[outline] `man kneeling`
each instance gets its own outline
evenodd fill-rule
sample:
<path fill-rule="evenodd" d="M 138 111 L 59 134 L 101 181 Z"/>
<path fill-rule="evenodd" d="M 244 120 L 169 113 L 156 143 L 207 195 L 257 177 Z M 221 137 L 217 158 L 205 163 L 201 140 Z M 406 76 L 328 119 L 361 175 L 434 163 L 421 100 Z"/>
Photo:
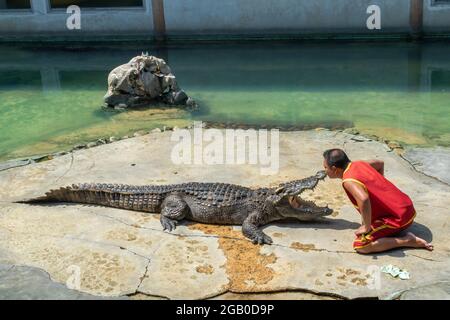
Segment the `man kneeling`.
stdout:
<path fill-rule="evenodd" d="M 355 232 L 356 236 L 353 246 L 358 253 L 369 253 L 380 252 L 399 247 L 407 247 L 424 248 L 431 251 L 434 246 L 410 232 L 405 237 L 395 237 L 401 231 L 406 229 L 413 223 L 416 213 L 411 199 L 384 177 L 384 162 L 380 160 L 360 161 L 350 161 L 344 151 L 340 149 L 331 149 L 324 152 L 324 167 L 329 178 L 341 178 L 343 187 L 349 198 L 362 217 L 362 226 Z"/>

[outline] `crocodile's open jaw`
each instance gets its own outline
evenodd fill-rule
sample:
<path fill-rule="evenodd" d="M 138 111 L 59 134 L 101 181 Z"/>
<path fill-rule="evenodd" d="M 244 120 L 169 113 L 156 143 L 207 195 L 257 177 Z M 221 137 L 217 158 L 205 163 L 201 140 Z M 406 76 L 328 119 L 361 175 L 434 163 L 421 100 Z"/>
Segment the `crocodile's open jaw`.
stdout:
<path fill-rule="evenodd" d="M 334 211 L 327 206 L 323 207 L 318 206 L 313 202 L 301 198 L 300 194 L 307 190 L 314 190 L 320 181 L 324 180 L 326 176 L 325 172 L 321 171 L 314 176 L 307 178 L 286 183 L 282 185 L 277 189 L 278 193 L 283 198 L 277 203 L 276 207 L 278 211 L 282 216 L 303 220 L 312 220 L 324 216 L 329 215 Z M 289 202 L 289 197 L 294 197 L 296 201 Z"/>
<path fill-rule="evenodd" d="M 306 190 L 314 190 L 317 185 L 320 181 L 324 180 L 327 175 L 326 175 L 325 171 L 319 171 L 313 176 L 299 180 L 296 180 L 285 183 L 280 184 L 278 188 L 274 191 L 280 196 L 296 196 L 300 194 Z"/>
<path fill-rule="evenodd" d="M 329 215 L 333 212 L 332 211 L 328 206 L 324 207 L 317 206 L 314 202 L 302 199 L 301 197 L 297 196 L 295 197 L 297 204 L 298 202 L 298 207 L 293 206 L 293 204 L 289 204 L 293 210 L 295 210 L 301 213 L 302 213 L 319 216 L 324 216 Z"/>

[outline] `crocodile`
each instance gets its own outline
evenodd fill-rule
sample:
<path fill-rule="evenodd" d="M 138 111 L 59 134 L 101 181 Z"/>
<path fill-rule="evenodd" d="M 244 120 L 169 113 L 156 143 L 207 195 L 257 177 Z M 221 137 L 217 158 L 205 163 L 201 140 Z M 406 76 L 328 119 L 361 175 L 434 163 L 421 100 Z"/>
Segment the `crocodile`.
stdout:
<path fill-rule="evenodd" d="M 182 219 L 209 224 L 241 225 L 243 234 L 255 244 L 272 244 L 272 239 L 262 231 L 261 227 L 271 222 L 280 220 L 293 219 L 301 221 L 308 221 L 332 214 L 332 209 L 328 207 L 319 207 L 312 202 L 301 198 L 300 194 L 306 190 L 313 190 L 321 180 L 325 180 L 326 174 L 323 170 L 314 175 L 303 179 L 282 183 L 273 188 L 266 187 L 253 189 L 234 184 L 193 182 L 177 184 L 136 186 L 112 184 L 78 184 L 49 191 L 44 196 L 20 202 L 34 204 L 56 202 L 65 202 L 97 205 L 153 213 L 160 213 L 160 221 L 164 231 L 171 232 Z M 290 197 L 295 197 L 298 205 L 294 208 L 291 204 Z"/>

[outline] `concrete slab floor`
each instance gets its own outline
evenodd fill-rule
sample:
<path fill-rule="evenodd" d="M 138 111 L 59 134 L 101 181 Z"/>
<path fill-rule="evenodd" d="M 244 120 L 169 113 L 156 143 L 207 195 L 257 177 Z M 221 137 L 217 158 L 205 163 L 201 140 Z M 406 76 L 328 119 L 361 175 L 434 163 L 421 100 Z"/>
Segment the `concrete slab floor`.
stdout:
<path fill-rule="evenodd" d="M 79 270 L 80 286 L 77 294 L 111 298 L 116 297 L 174 299 L 239 298 L 258 299 L 258 293 L 279 299 L 323 298 L 334 299 L 373 297 L 381 298 L 449 298 L 448 286 L 441 285 L 450 277 L 449 219 L 448 215 L 450 186 L 418 172 L 407 162 L 377 141 L 355 139 L 349 134 L 324 130 L 280 132 L 279 172 L 272 175 L 262 175 L 259 165 L 208 165 L 204 164 L 176 165 L 171 162 L 171 153 L 175 142 L 171 141 L 172 131 L 159 132 L 78 151 L 44 162 L 0 171 L 0 263 L 42 269 L 54 283 L 64 286 L 74 269 Z M 412 198 L 418 213 L 412 230 L 435 245 L 435 251 L 403 249 L 372 255 L 359 255 L 352 250 L 353 232 L 360 224 L 360 217 L 345 196 L 339 181 L 328 179 L 307 197 L 321 205 L 328 203 L 335 211 L 334 215 L 314 223 L 278 223 L 269 225 L 263 230 L 274 239 L 274 245 L 255 246 L 241 235 L 240 226 L 214 226 L 185 221 L 172 233 L 163 232 L 159 222 L 159 215 L 93 206 L 70 204 L 32 206 L 13 202 L 42 195 L 50 189 L 85 182 L 137 184 L 164 184 L 194 181 L 235 183 L 251 187 L 272 186 L 284 181 L 309 176 L 322 168 L 322 151 L 332 147 L 344 148 L 352 159 L 380 158 L 385 161 L 385 175 Z M 377 272 L 387 263 L 409 270 L 412 279 L 402 280 Z M 3 279 L 0 294 L 5 297 L 13 295 L 11 282 L 16 280 L 0 269 Z M 28 293 L 35 282 L 40 288 L 50 288 L 43 282 L 29 280 Z M 14 296 L 20 298 L 39 298 L 34 294 L 25 293 Z M 71 294 L 65 293 L 53 297 L 72 298 Z"/>

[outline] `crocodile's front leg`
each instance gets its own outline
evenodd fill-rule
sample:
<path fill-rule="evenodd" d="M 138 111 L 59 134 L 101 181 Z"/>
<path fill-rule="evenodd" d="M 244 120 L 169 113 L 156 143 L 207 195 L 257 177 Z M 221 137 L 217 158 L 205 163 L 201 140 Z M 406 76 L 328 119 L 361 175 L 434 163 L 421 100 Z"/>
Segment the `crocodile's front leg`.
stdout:
<path fill-rule="evenodd" d="M 242 225 L 242 231 L 245 236 L 251 240 L 255 244 L 272 244 L 272 239 L 262 231 L 258 227 L 263 223 L 260 221 L 261 217 L 261 212 L 257 211 L 254 211 L 245 219 Z"/>
<path fill-rule="evenodd" d="M 178 221 L 182 220 L 185 216 L 187 212 L 188 208 L 186 202 L 178 195 L 174 194 L 166 197 L 161 205 L 161 213 L 160 220 L 162 227 L 163 225 L 163 230 L 168 230 L 169 232 L 175 229 Z"/>

